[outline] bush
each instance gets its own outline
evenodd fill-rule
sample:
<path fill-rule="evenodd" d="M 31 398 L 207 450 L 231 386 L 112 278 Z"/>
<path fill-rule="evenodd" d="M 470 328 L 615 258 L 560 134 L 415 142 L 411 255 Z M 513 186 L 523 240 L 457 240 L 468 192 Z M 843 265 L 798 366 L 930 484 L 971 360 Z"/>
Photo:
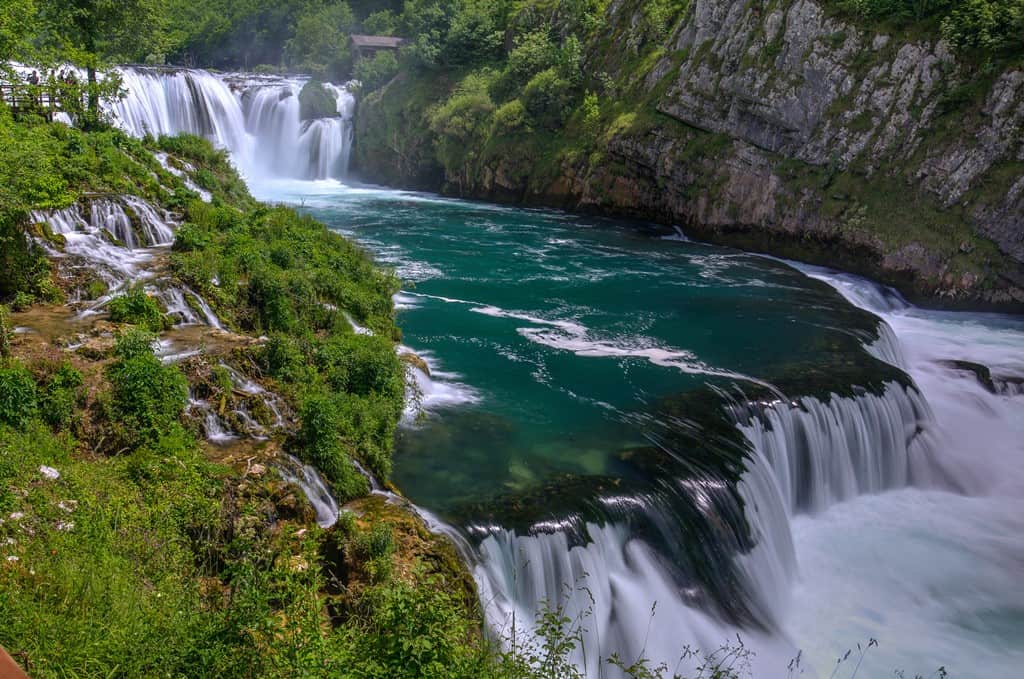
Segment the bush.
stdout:
<path fill-rule="evenodd" d="M 363 93 L 375 91 L 390 81 L 398 71 L 399 66 L 397 58 L 394 52 L 387 50 L 376 53 L 372 58 L 365 58 L 357 62 L 353 70 L 353 78 L 361 83 Z"/>
<path fill-rule="evenodd" d="M 539 73 L 531 79 L 524 89 L 522 98 L 526 109 L 538 123 L 551 129 L 557 129 L 565 120 L 570 110 L 571 104 L 571 85 L 552 68 Z"/>
<path fill-rule="evenodd" d="M 539 30 L 527 34 L 517 39 L 515 46 L 509 54 L 504 71 L 491 88 L 491 96 L 497 101 L 506 101 L 516 97 L 527 83 L 537 74 L 555 66 L 558 61 L 558 49 L 546 30 Z"/>
<path fill-rule="evenodd" d="M 130 449 L 157 440 L 180 427 L 179 420 L 188 402 L 188 381 L 176 366 L 164 366 L 152 351 L 153 335 L 138 329 L 131 329 L 119 337 L 115 349 L 116 361 L 107 368 L 106 374 L 112 388 L 107 402 L 108 416 L 119 444 Z"/>
<path fill-rule="evenodd" d="M 37 403 L 38 395 L 35 381 L 31 373 L 19 362 L 12 362 L 0 368 L 0 424 L 5 424 L 20 429 L 24 428 L 37 412 Z"/>
<path fill-rule="evenodd" d="M 124 294 L 111 299 L 108 306 L 111 321 L 118 323 L 129 323 L 154 332 L 158 332 L 166 328 L 169 324 L 167 319 L 156 300 L 149 296 L 140 284 L 131 288 Z"/>
<path fill-rule="evenodd" d="M 1024 0 L 963 0 L 943 19 L 941 25 L 943 37 L 955 46 L 962 48 L 977 48 L 993 51 L 1000 51 L 1011 48 L 1019 52 L 1024 46 Z"/>
<path fill-rule="evenodd" d="M 0 359 L 5 359 L 10 356 L 11 348 L 11 344 L 14 334 L 14 329 L 11 322 L 9 309 L 4 305 L 0 304 Z"/>
<path fill-rule="evenodd" d="M 60 366 L 50 377 L 43 391 L 40 407 L 43 418 L 52 426 L 56 428 L 67 428 L 73 423 L 80 396 L 80 390 L 84 381 L 82 373 L 73 367 L 69 362 L 65 361 Z"/>
<path fill-rule="evenodd" d="M 530 118 L 521 100 L 515 99 L 498 108 L 493 117 L 491 134 L 495 136 L 505 136 L 528 130 Z"/>
<path fill-rule="evenodd" d="M 301 375 L 306 359 L 304 354 L 296 340 L 281 333 L 276 333 L 271 335 L 260 351 L 259 358 L 264 369 L 272 376 L 289 381 L 293 381 Z"/>
<path fill-rule="evenodd" d="M 305 399 L 300 412 L 301 423 L 298 437 L 301 458 L 319 469 L 331 482 L 338 498 L 342 502 L 364 495 L 370 491 L 368 482 L 354 467 L 346 452 L 342 439 L 343 423 L 342 414 L 335 400 L 323 394 L 315 394 Z"/>

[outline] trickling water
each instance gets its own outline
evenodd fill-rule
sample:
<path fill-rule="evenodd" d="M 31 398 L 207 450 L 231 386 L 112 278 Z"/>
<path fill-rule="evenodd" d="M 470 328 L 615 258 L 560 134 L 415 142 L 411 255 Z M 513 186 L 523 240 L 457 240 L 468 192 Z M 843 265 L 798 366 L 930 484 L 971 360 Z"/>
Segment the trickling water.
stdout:
<path fill-rule="evenodd" d="M 280 468 L 280 472 L 283 479 L 300 487 L 315 510 L 317 523 L 322 527 L 326 528 L 335 524 L 339 514 L 339 508 L 337 503 L 319 472 L 311 465 L 307 465 L 290 455 L 285 455 L 285 461 Z"/>

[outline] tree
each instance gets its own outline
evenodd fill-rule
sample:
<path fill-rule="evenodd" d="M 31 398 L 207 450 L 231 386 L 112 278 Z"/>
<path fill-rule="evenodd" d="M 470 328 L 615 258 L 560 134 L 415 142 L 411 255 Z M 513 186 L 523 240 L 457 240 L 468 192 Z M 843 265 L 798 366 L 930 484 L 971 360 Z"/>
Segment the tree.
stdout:
<path fill-rule="evenodd" d="M 30 28 L 35 12 L 34 0 L 4 0 L 0 5 L 0 62 L 16 59 L 23 58 L 29 49 L 28 36 L 32 35 Z"/>
<path fill-rule="evenodd" d="M 40 8 L 40 18 L 43 30 L 43 42 L 62 57 L 86 68 L 88 77 L 88 124 L 98 119 L 100 99 L 105 90 L 98 81 L 97 72 L 102 65 L 111 61 L 137 61 L 152 53 L 162 53 L 166 43 L 163 6 L 161 0 L 64 0 L 43 3 Z"/>
<path fill-rule="evenodd" d="M 339 70 L 339 66 L 348 55 L 347 39 L 356 22 L 354 15 L 346 2 L 339 2 L 318 7 L 315 4 L 299 15 L 294 24 L 293 37 L 286 43 L 286 51 L 290 64 L 310 71 L 319 76 L 326 75 L 330 72 Z"/>

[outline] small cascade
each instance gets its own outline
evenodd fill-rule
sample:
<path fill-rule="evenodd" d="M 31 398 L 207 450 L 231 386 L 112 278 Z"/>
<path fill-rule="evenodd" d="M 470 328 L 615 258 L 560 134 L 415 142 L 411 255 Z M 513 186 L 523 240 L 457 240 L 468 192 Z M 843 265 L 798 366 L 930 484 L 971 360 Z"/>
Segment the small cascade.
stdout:
<path fill-rule="evenodd" d="M 319 526 L 326 528 L 335 524 L 339 514 L 339 508 L 336 500 L 331 493 L 319 472 L 311 465 L 304 464 L 296 458 L 290 455 L 284 455 L 284 461 L 279 468 L 281 476 L 285 481 L 300 486 L 316 513 L 316 520 Z"/>
<path fill-rule="evenodd" d="M 176 287 L 164 287 L 156 290 L 156 296 L 165 307 L 169 316 L 175 321 L 175 327 L 182 327 L 200 324 L 200 319 L 188 303 L 182 290 Z"/>
<path fill-rule="evenodd" d="M 218 330 L 225 330 L 219 319 L 205 300 L 197 293 L 185 286 L 184 291 L 193 301 L 199 310 L 206 325 Z"/>
<path fill-rule="evenodd" d="M 173 222 L 169 215 L 159 215 L 154 207 L 146 201 L 131 195 L 122 197 L 123 202 L 136 214 L 143 237 L 143 245 L 149 247 L 173 244 L 174 234 Z"/>
<path fill-rule="evenodd" d="M 219 445 L 225 444 L 237 440 L 238 436 L 231 431 L 229 426 L 217 413 L 208 401 L 190 396 L 187 412 L 201 421 L 204 436 L 209 442 Z"/>
<path fill-rule="evenodd" d="M 246 176 L 324 179 L 346 176 L 353 139 L 354 96 L 345 88 L 326 84 L 337 100 L 337 117 L 303 122 L 300 117 L 298 96 L 305 80 L 234 75 L 219 76 L 197 69 L 122 68 L 120 72 L 127 97 L 111 105 L 110 111 L 119 126 L 134 136 L 187 133 L 204 137 L 230 152 L 236 165 Z M 204 200 L 210 199 L 208 193 L 192 185 Z"/>
<path fill-rule="evenodd" d="M 103 229 L 110 233 L 113 237 L 132 250 L 139 247 L 132 222 L 120 204 L 110 200 L 101 199 L 91 202 L 90 207 L 90 216 L 89 223 L 92 229 L 98 232 Z"/>
<path fill-rule="evenodd" d="M 50 256 L 59 260 L 73 260 L 64 262 L 70 269 L 83 269 L 100 277 L 111 290 L 142 277 L 144 270 L 143 265 L 151 259 L 151 254 L 142 249 L 134 249 L 112 242 L 112 234 L 102 216 L 109 215 L 113 221 L 109 224 L 115 231 L 123 231 L 122 235 L 135 239 L 127 216 L 118 204 L 108 201 L 101 201 L 94 211 L 92 203 L 88 204 L 90 219 L 86 220 L 81 206 L 77 204 L 65 209 L 53 211 L 33 211 L 30 218 L 37 223 L 46 223 L 54 234 L 60 235 L 65 242 L 59 246 L 43 240 L 40 244 Z"/>

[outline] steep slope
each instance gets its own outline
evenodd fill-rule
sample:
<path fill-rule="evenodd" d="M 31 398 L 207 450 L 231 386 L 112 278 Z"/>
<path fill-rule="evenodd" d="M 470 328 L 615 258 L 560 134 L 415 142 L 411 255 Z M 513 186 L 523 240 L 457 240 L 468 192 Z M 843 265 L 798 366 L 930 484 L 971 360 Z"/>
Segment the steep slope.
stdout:
<path fill-rule="evenodd" d="M 695 237 L 853 270 L 896 285 L 913 298 L 926 303 L 1020 310 L 1024 307 L 1024 98 L 1024 71 L 1013 61 L 975 63 L 939 39 L 886 34 L 836 17 L 816 0 L 731 2 L 726 0 L 695 0 L 673 29 L 654 41 L 643 31 L 645 3 L 619 0 L 606 8 L 605 28 L 587 45 L 585 70 L 604 82 L 598 133 L 588 132 L 581 114 L 568 117 L 564 129 L 524 129 L 504 136 L 493 131 L 472 159 L 455 168 L 437 152 L 439 134 L 428 125 L 429 111 L 445 98 L 462 74 L 451 74 L 450 82 L 407 72 L 363 102 L 357 127 L 356 169 L 367 179 L 487 199 L 557 206 L 679 224 Z"/>

